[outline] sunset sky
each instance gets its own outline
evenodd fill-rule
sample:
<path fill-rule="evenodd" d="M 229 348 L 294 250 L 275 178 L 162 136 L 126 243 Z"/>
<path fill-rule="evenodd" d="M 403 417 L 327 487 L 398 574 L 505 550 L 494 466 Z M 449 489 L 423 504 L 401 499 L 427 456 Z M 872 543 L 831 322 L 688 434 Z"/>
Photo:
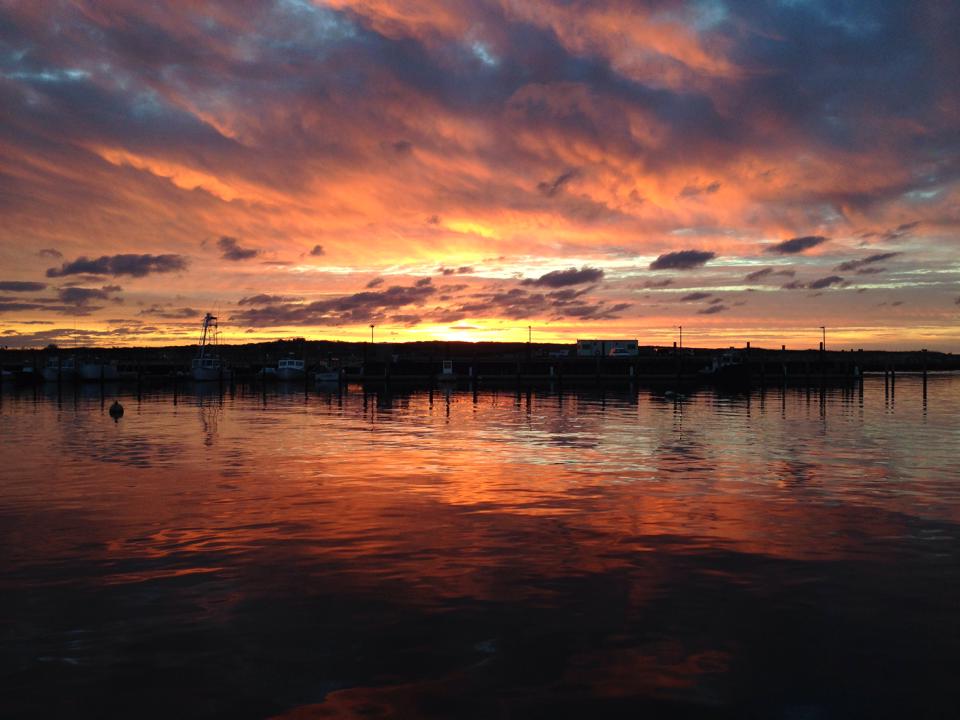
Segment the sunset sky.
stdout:
<path fill-rule="evenodd" d="M 230 2 L 111 0 L 57 2 L 1 0 L 0 10 L 0 344 L 16 347 L 61 343 L 121 345 L 195 342 L 204 312 L 218 313 L 224 341 L 240 342 L 279 337 L 365 339 L 374 323 L 376 340 L 520 340 L 571 341 L 577 337 L 638 338 L 642 344 L 670 344 L 682 324 L 685 344 L 815 347 L 826 325 L 829 347 L 960 349 L 960 5 L 953 1 L 678 0 L 363 0 Z"/>

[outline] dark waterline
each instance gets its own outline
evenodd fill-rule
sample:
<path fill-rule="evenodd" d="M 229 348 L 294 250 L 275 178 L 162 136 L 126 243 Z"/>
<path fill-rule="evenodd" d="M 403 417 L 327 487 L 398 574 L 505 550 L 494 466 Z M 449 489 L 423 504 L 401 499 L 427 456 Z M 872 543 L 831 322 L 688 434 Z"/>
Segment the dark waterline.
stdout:
<path fill-rule="evenodd" d="M 445 391 L 310 391 L 295 387 L 221 395 L 213 388 L 134 396 L 122 388 L 5 392 L 0 401 L 3 441 L 0 450 L 0 717 L 384 717 L 411 718 L 699 717 L 848 718 L 960 716 L 960 376 L 931 376 L 925 395 L 919 377 L 901 376 L 892 388 L 877 377 L 856 388 L 672 395 L 651 392 Z M 117 392 L 127 411 L 116 424 L 106 411 Z"/>

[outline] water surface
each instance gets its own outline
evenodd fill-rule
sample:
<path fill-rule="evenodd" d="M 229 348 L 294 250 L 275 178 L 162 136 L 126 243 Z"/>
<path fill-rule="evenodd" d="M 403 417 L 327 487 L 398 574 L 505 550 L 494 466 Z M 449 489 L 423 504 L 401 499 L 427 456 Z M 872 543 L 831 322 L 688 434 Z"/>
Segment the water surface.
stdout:
<path fill-rule="evenodd" d="M 870 377 L 863 388 L 723 394 L 705 390 L 681 397 L 648 391 L 380 391 L 287 388 L 219 394 L 215 388 L 135 395 L 135 388 L 3 390 L 0 460 L 0 717 L 312 718 L 725 717 L 817 718 L 960 717 L 960 377 L 932 376 L 925 395 L 919 378 L 900 376 L 893 389 Z M 116 424 L 106 412 L 116 393 L 127 411 Z"/>

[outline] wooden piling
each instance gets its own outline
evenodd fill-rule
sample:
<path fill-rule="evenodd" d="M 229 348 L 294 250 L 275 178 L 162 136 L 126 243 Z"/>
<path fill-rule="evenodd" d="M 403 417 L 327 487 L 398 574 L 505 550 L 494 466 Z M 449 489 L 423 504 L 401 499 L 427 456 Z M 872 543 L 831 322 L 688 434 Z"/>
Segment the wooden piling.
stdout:
<path fill-rule="evenodd" d="M 924 393 L 926 392 L 927 377 L 928 371 L 928 362 L 927 349 L 922 349 L 921 353 L 922 359 L 922 375 L 923 379 Z"/>

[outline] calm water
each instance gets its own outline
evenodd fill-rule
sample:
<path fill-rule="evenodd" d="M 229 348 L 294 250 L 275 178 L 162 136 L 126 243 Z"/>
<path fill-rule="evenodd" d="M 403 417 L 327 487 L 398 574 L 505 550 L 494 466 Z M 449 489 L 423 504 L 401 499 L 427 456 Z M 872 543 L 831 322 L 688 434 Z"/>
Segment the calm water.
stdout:
<path fill-rule="evenodd" d="M 746 396 L 700 392 L 681 399 L 650 392 L 398 392 L 252 392 L 135 396 L 120 390 L 127 414 L 114 424 L 97 390 L 4 393 L 0 407 L 0 717 L 404 718 L 713 717 L 743 718 L 960 717 L 960 377 L 932 377 L 924 400 L 919 378 L 900 376 L 891 395 L 880 378 L 868 378 L 863 392 L 775 390 Z"/>

